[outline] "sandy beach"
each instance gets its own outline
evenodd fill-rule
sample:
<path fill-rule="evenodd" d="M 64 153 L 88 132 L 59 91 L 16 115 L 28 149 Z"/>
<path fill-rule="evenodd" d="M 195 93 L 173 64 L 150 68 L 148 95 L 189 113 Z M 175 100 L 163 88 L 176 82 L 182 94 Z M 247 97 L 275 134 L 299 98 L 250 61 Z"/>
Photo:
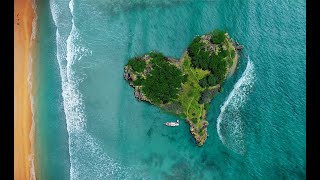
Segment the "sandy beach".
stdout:
<path fill-rule="evenodd" d="M 32 7 L 32 0 L 14 0 L 14 179 L 22 180 L 27 179 L 34 179 L 32 176 L 31 166 L 31 162 L 29 158 L 33 152 L 32 145 L 30 138 L 30 132 L 32 124 L 32 118 L 31 105 L 29 96 L 29 92 L 30 88 L 28 84 L 29 64 L 29 55 L 30 40 L 32 32 L 32 23 L 34 16 L 34 11 Z"/>
<path fill-rule="evenodd" d="M 231 77 L 234 73 L 237 66 L 239 56 L 237 51 L 233 60 L 233 63 L 229 71 L 230 71 L 228 77 Z"/>

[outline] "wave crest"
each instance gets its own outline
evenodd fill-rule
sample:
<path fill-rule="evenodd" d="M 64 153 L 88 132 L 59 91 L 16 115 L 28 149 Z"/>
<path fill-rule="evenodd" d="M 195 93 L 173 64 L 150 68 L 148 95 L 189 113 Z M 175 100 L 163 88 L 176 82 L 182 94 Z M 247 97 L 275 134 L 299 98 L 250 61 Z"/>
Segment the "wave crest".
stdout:
<path fill-rule="evenodd" d="M 220 109 L 221 111 L 218 117 L 217 122 L 217 131 L 220 139 L 224 145 L 236 152 L 240 154 L 244 154 L 246 150 L 245 148 L 244 135 L 244 125 L 243 121 L 241 117 L 241 109 L 246 102 L 249 94 L 252 88 L 255 81 L 255 75 L 256 77 L 254 65 L 248 56 L 248 62 L 245 70 L 241 77 L 234 86 L 233 90 L 231 92 Z"/>
<path fill-rule="evenodd" d="M 83 101 L 82 95 L 78 87 L 81 80 L 75 66 L 77 61 L 81 60 L 82 57 L 93 54 L 90 49 L 80 45 L 82 40 L 81 35 L 74 23 L 73 15 L 74 9 L 74 4 L 73 0 L 68 3 L 64 2 L 58 2 L 54 0 L 50 0 L 50 7 L 54 22 L 57 28 L 56 31 L 56 38 L 57 58 L 60 72 L 62 88 L 63 105 L 66 119 L 67 129 L 69 137 L 70 172 L 70 179 L 114 179 L 119 177 L 119 179 L 128 179 L 130 168 L 124 167 L 108 156 L 103 149 L 100 142 L 90 134 L 88 132 L 86 128 L 86 116 L 84 112 L 85 108 Z M 135 174 L 130 174 L 131 178 Z"/>

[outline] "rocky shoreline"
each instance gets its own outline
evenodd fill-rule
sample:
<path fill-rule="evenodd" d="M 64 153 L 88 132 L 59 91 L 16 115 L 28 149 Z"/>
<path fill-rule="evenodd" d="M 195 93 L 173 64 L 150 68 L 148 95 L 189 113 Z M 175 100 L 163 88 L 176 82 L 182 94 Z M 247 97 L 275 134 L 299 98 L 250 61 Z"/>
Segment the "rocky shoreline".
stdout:
<path fill-rule="evenodd" d="M 146 77 L 148 73 L 152 70 L 152 64 L 148 62 L 152 59 L 149 54 L 145 54 L 147 55 L 142 56 L 139 60 L 145 61 L 147 65 L 143 71 L 139 73 L 135 72 L 128 64 L 124 68 L 124 79 L 128 81 L 129 85 L 134 88 L 134 96 L 140 101 L 145 101 L 151 104 L 156 105 L 149 99 L 146 96 L 142 91 L 142 85 L 135 85 L 134 82 L 137 78 L 137 76 Z M 198 146 L 202 146 L 208 137 L 207 128 L 209 124 L 206 120 L 207 111 L 206 109 L 202 109 L 203 114 L 201 122 L 195 123 L 187 117 L 185 119 L 188 124 L 189 124 L 190 128 L 190 132 L 194 138 Z M 226 32 L 226 37 L 228 41 L 233 47 L 236 53 L 233 59 L 233 63 L 231 67 L 227 67 L 227 68 L 224 80 L 226 79 L 228 74 L 232 75 L 234 71 L 238 61 L 239 56 L 237 52 L 243 48 L 243 46 L 240 46 L 229 37 Z M 171 58 L 165 58 L 166 61 L 174 65 L 182 71 L 184 70 L 182 68 L 185 57 L 189 54 L 187 49 L 183 54 L 180 60 L 178 60 Z M 211 96 L 205 103 L 209 104 L 216 95 L 220 92 L 221 88 L 221 84 L 218 84 L 213 87 L 206 89 Z M 201 36 L 201 41 L 206 41 L 205 47 L 208 51 L 215 52 L 217 48 L 215 44 L 211 43 L 208 43 L 211 38 L 209 34 Z M 179 111 L 179 108 L 172 108 L 176 111 L 170 111 L 170 106 L 174 106 L 174 104 L 157 104 L 159 107 L 176 114 L 180 114 L 183 110 Z"/>

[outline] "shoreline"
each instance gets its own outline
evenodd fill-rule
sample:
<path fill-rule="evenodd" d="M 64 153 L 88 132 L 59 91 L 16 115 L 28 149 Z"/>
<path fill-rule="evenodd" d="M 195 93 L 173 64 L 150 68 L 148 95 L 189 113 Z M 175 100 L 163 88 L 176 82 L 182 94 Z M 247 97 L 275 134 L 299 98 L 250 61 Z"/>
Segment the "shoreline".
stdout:
<path fill-rule="evenodd" d="M 34 128 L 32 106 L 32 91 L 31 93 L 32 85 L 32 57 L 34 48 L 32 36 L 33 32 L 33 22 L 36 17 L 35 12 L 34 5 L 32 0 L 14 0 L 14 179 L 35 179 L 34 164 L 34 151 L 33 147 L 34 137 Z"/>
<path fill-rule="evenodd" d="M 231 40 L 226 32 L 225 35 L 225 39 L 218 44 L 216 44 L 209 40 L 213 37 L 209 34 L 198 36 L 198 42 L 194 43 L 195 37 L 193 41 L 183 53 L 179 61 L 175 59 L 166 57 L 162 53 L 151 52 L 130 60 L 124 68 L 124 79 L 128 81 L 129 85 L 133 87 L 135 97 L 139 100 L 145 101 L 160 108 L 164 109 L 177 115 L 185 116 L 186 121 L 190 127 L 189 129 L 198 146 L 202 146 L 205 142 L 208 136 L 207 127 L 209 124 L 206 118 L 208 109 L 212 100 L 220 90 L 221 84 L 234 73 L 238 62 L 238 52 L 232 39 Z M 152 58 L 156 58 L 174 66 L 181 71 L 183 77 L 187 76 L 188 78 L 183 82 L 176 98 L 170 103 L 162 103 L 160 99 L 158 104 L 154 102 L 143 93 L 143 81 L 147 79 L 148 73 L 152 72 L 153 66 L 155 65 L 161 68 L 162 65 L 152 63 Z M 192 67 L 191 62 L 192 57 L 189 56 L 190 51 L 194 51 L 199 52 L 202 48 L 210 53 L 215 53 L 221 58 L 216 60 L 226 61 L 225 68 L 225 72 L 214 76 L 214 78 L 224 79 L 219 81 L 215 80 L 209 82 L 208 77 L 213 74 L 213 70 L 208 68 L 209 67 L 208 62 L 206 68 L 204 65 L 206 61 L 198 62 L 198 66 L 201 62 L 203 67 Z M 216 53 L 221 48 L 228 53 L 221 57 Z M 199 82 L 205 79 L 206 84 L 202 86 Z M 232 60 L 232 66 L 230 61 L 232 57 L 231 52 L 236 53 Z M 212 68 L 217 68 L 216 62 Z M 155 76 L 159 76 L 159 72 L 157 72 Z M 207 56 L 207 63 L 210 59 Z M 171 79 L 167 77 L 161 79 Z M 204 56 L 200 56 L 201 58 L 205 58 Z M 134 59 L 136 63 L 132 63 Z M 155 83 L 154 79 L 151 83 Z M 194 74 L 196 70 L 197 75 Z M 195 95 L 188 95 L 190 94 L 197 94 Z M 197 97 L 196 101 L 193 100 Z"/>
<path fill-rule="evenodd" d="M 236 69 L 239 57 L 237 49 L 235 55 L 235 56 L 233 60 L 233 63 L 229 71 L 229 73 L 228 77 L 231 77 L 234 73 Z"/>

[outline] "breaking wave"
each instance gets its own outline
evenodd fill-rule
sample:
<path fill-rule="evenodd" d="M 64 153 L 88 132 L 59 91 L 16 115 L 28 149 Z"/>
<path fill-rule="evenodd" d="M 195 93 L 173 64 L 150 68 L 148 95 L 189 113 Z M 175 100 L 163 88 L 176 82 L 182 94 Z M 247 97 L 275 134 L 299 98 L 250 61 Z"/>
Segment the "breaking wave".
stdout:
<path fill-rule="evenodd" d="M 254 65 L 248 56 L 248 62 L 246 68 L 241 77 L 234 86 L 233 90 L 231 92 L 220 109 L 221 111 L 218 117 L 217 122 L 217 131 L 220 139 L 224 145 L 236 152 L 240 154 L 244 154 L 246 150 L 245 148 L 244 135 L 244 124 L 241 115 L 241 110 L 246 101 L 255 81 L 255 70 Z"/>
<path fill-rule="evenodd" d="M 31 128 L 29 134 L 29 138 L 31 145 L 31 151 L 28 157 L 30 168 L 29 173 L 30 171 L 30 180 L 34 180 L 36 179 L 34 161 L 34 153 L 35 149 L 34 144 L 35 124 L 34 120 L 35 110 L 35 106 L 33 92 L 33 79 L 34 81 L 33 73 L 34 69 L 33 68 L 33 62 L 36 57 L 36 55 L 34 51 L 35 46 L 36 46 L 35 42 L 34 42 L 37 36 L 37 23 L 38 17 L 36 11 L 37 13 L 37 7 L 35 1 L 33 0 L 31 3 L 32 8 L 34 15 L 34 17 L 32 21 L 32 27 L 31 36 L 29 42 L 29 56 L 28 61 L 28 76 L 27 80 L 29 89 L 29 96 L 31 112 L 32 116 L 31 121 Z"/>
<path fill-rule="evenodd" d="M 85 107 L 83 101 L 82 95 L 78 88 L 79 83 L 81 80 L 77 75 L 74 69 L 75 64 L 85 56 L 91 55 L 92 52 L 87 48 L 79 45 L 81 41 L 81 35 L 74 23 L 73 14 L 74 8 L 74 4 L 73 0 L 70 1 L 69 4 L 61 4 L 66 2 L 50 0 L 50 7 L 52 16 L 56 26 L 56 41 L 57 55 L 62 85 L 62 93 L 64 110 L 66 119 L 67 129 L 69 137 L 70 172 L 70 179 L 125 179 L 133 176 L 132 173 L 129 177 L 129 168 L 123 167 L 108 156 L 104 151 L 98 140 L 88 133 L 86 129 L 86 117 L 84 111 Z M 65 32 L 71 32 L 68 34 Z"/>

